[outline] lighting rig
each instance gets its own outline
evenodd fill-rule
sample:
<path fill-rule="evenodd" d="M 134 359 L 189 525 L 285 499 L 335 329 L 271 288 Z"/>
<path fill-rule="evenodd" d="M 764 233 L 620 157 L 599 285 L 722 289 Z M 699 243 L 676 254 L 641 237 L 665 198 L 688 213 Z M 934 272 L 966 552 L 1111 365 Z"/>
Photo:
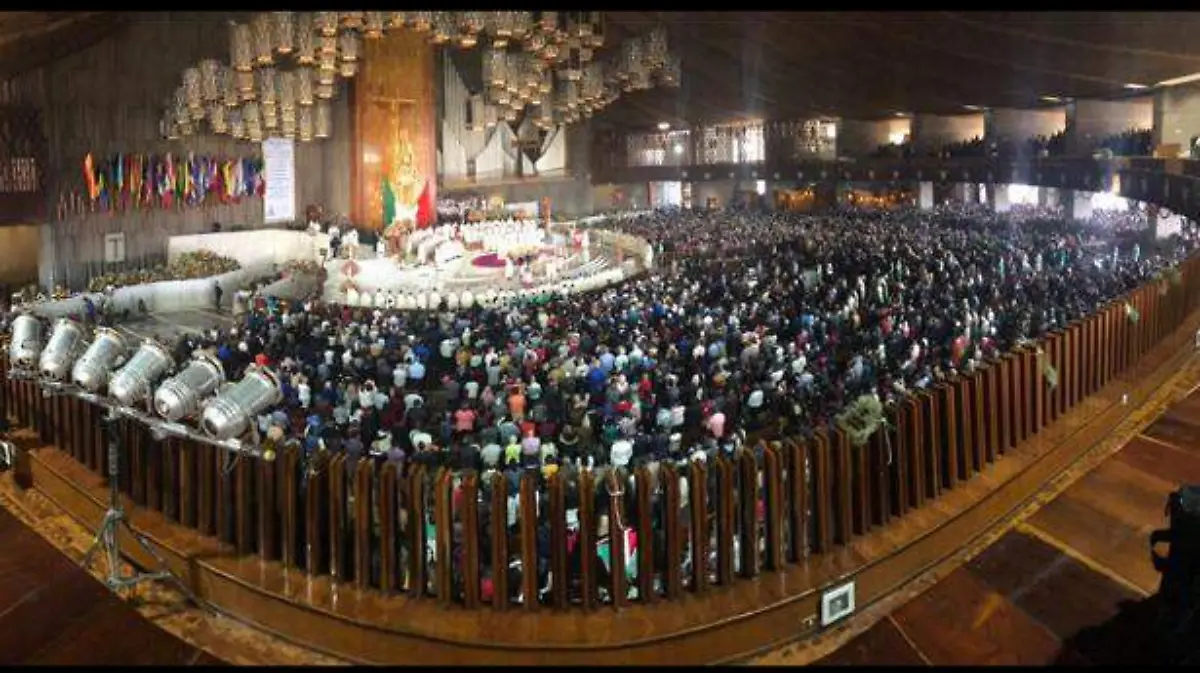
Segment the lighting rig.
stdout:
<path fill-rule="evenodd" d="M 281 386 L 275 373 L 264 367 L 251 366 L 237 383 L 227 382 L 223 366 L 215 356 L 199 350 L 179 371 L 169 350 L 154 340 L 147 339 L 131 354 L 126 338 L 112 328 L 96 328 L 89 339 L 85 327 L 67 319 L 58 319 L 46 340 L 44 322 L 30 313 L 21 313 L 12 320 L 8 378 L 35 381 L 45 397 L 56 395 L 69 396 L 103 407 L 108 456 L 109 505 L 82 564 L 87 569 L 97 553 L 104 551 L 109 561 L 105 584 L 116 594 L 146 581 L 163 580 L 171 582 L 196 605 L 201 603 L 185 583 L 172 573 L 152 543 L 129 524 L 119 492 L 120 461 L 118 448 L 121 441 L 118 420 L 130 419 L 148 426 L 157 441 L 173 436 L 214 446 L 226 452 L 235 461 L 246 455 L 268 459 L 261 448 L 254 417 L 282 400 Z M 158 566 L 158 571 L 123 574 L 118 531 L 122 527 Z M 199 421 L 198 431 L 184 421 Z"/>

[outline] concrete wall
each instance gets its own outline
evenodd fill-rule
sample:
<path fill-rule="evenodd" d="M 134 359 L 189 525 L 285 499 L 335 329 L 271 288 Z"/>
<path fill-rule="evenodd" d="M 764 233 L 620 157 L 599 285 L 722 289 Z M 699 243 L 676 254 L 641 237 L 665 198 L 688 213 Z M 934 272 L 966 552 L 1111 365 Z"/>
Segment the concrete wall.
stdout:
<path fill-rule="evenodd" d="M 1078 100 L 1074 102 L 1073 130 L 1069 140 L 1072 152 L 1089 152 L 1103 139 L 1112 135 L 1135 129 L 1151 129 L 1154 122 L 1154 107 L 1152 97 L 1148 97 L 1118 101 Z"/>
<path fill-rule="evenodd" d="M 753 188 L 753 184 L 744 184 L 734 179 L 721 179 L 696 182 L 692 182 L 692 202 L 695 207 L 705 207 L 709 198 L 712 197 L 716 199 L 718 207 L 726 207 L 732 204 L 735 194 L 739 191 Z"/>
<path fill-rule="evenodd" d="M 25 224 L 0 227 L 0 248 L 3 252 L 0 256 L 0 285 L 6 285 L 11 287 L 24 286 L 37 280 L 37 262 L 40 249 L 41 227 L 36 224 Z"/>
<path fill-rule="evenodd" d="M 161 140 L 158 126 L 162 108 L 180 81 L 182 70 L 204 58 L 228 59 L 228 14 L 166 12 L 138 14 L 121 32 L 85 50 L 21 76 L 18 89 L 33 92 L 26 102 L 41 106 L 48 145 L 47 191 L 52 201 L 48 211 L 53 216 L 59 195 L 84 191 L 80 162 L 89 151 L 96 157 L 116 153 L 192 153 L 232 157 L 261 155 L 261 147 L 223 137 L 198 136 L 176 141 Z M 42 247 L 41 280 L 46 285 L 94 272 L 103 259 L 104 234 L 126 232 L 126 258 L 132 263 L 164 257 L 169 235 L 203 232 L 214 220 L 228 227 L 261 227 L 263 218 L 261 199 L 249 199 L 236 206 L 210 206 L 167 211 L 152 209 L 129 215 L 95 215 L 52 223 Z M 316 202 L 335 212 L 348 213 L 349 149 L 349 117 L 344 90 L 340 92 L 334 108 L 334 140 L 296 144 L 297 214 L 302 214 L 306 205 Z"/>
<path fill-rule="evenodd" d="M 1056 107 L 1047 109 L 1025 110 L 1002 108 L 992 109 L 987 116 L 987 140 L 1006 139 L 1019 142 L 1037 136 L 1051 136 L 1066 128 L 1066 107 Z"/>
<path fill-rule="evenodd" d="M 977 137 L 982 138 L 984 134 L 984 117 L 982 113 L 961 115 L 916 115 L 913 120 L 912 134 L 914 147 L 920 149 L 941 147 L 946 144 L 969 141 Z"/>
<path fill-rule="evenodd" d="M 596 212 L 603 212 L 618 209 L 647 209 L 649 201 L 649 183 L 629 183 L 627 184 L 605 184 L 595 185 L 591 187 L 592 197 Z M 693 201 L 697 198 L 694 194 Z"/>
<path fill-rule="evenodd" d="M 1156 132 L 1161 131 L 1159 142 L 1167 144 L 1178 143 L 1185 152 L 1192 137 L 1200 134 L 1200 83 L 1190 83 L 1163 89 L 1158 94 L 1161 119 L 1156 126 Z"/>
<path fill-rule="evenodd" d="M 910 134 L 912 129 L 911 118 L 895 118 L 875 121 L 843 120 L 838 123 L 837 156 L 856 157 L 869 155 L 881 145 L 888 144 L 893 134 Z"/>

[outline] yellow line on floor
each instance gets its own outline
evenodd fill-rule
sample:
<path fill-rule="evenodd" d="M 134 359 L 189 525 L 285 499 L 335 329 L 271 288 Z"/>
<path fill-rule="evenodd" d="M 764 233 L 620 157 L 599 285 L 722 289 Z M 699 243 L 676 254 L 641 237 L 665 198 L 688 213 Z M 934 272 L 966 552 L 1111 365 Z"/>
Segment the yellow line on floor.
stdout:
<path fill-rule="evenodd" d="M 1152 594 L 1114 570 L 1080 552 L 1065 542 L 1040 528 L 1026 521 L 1018 524 L 1015 528 L 1018 532 L 1031 536 L 1056 549 L 1096 573 L 1104 576 L 1144 599 Z"/>
<path fill-rule="evenodd" d="M 912 639 L 903 628 L 895 619 L 893 615 L 889 614 L 886 619 L 900 634 L 905 641 L 920 658 L 925 665 L 932 666 L 934 665 L 931 660 Z"/>
<path fill-rule="evenodd" d="M 1146 441 L 1170 448 L 1181 451 L 1187 451 L 1176 444 L 1153 437 L 1143 433 L 1138 433 L 1137 438 L 1146 440 Z"/>

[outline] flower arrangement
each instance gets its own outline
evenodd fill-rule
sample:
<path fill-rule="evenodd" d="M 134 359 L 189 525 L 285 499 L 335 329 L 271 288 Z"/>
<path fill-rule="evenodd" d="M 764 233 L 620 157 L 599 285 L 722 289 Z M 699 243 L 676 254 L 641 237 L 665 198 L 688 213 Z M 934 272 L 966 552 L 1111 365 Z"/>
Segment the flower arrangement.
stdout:
<path fill-rule="evenodd" d="M 205 250 L 201 250 L 182 254 L 169 264 L 135 271 L 106 274 L 92 278 L 88 285 L 88 291 L 93 292 L 102 291 L 108 287 L 118 288 L 150 283 L 168 281 L 186 280 L 216 276 L 238 270 L 241 266 L 236 260 Z"/>

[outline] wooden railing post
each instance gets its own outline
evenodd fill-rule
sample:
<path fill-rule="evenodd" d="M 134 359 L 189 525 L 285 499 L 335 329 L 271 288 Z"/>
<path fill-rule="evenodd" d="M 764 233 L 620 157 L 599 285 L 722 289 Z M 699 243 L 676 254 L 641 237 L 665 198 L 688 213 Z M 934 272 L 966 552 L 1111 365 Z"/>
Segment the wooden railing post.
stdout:
<path fill-rule="evenodd" d="M 834 475 L 834 453 L 830 446 L 826 432 L 822 429 L 816 432 L 810 445 L 812 469 L 812 513 L 815 529 L 811 547 L 813 553 L 823 554 L 832 551 L 835 538 L 836 515 Z"/>
<path fill-rule="evenodd" d="M 666 565 L 664 569 L 665 593 L 668 600 L 676 600 L 682 593 L 683 585 L 681 567 L 685 552 L 682 513 L 684 506 L 681 496 L 679 484 L 681 477 L 673 466 L 663 463 L 660 469 L 663 493 L 663 514 L 662 519 L 664 527 L 666 551 L 665 555 Z"/>
<path fill-rule="evenodd" d="M 520 547 L 518 551 L 521 561 L 523 608 L 528 611 L 536 611 L 538 607 L 538 565 L 537 542 L 538 521 L 537 500 L 537 486 L 533 474 L 526 472 L 521 477 L 518 496 L 518 526 L 520 538 Z"/>
<path fill-rule="evenodd" d="M 692 591 L 696 593 L 705 593 L 708 587 L 707 559 L 709 543 L 707 466 L 693 460 L 689 466 L 689 489 L 691 524 L 691 562 L 692 574 L 691 583 Z"/>
<path fill-rule="evenodd" d="M 750 579 L 759 575 L 759 546 L 760 538 L 758 514 L 760 505 L 765 497 L 765 488 L 760 488 L 759 479 L 763 478 L 765 483 L 765 472 L 759 472 L 754 450 L 742 450 L 739 455 L 737 467 L 740 471 L 740 491 L 738 499 L 741 536 L 740 537 L 740 550 L 741 554 L 740 565 L 741 575 Z"/>
<path fill-rule="evenodd" d="M 462 513 L 464 554 L 463 577 L 463 606 L 470 610 L 477 609 L 481 602 L 480 588 L 481 576 L 479 567 L 481 562 L 480 538 L 479 493 L 480 485 L 478 473 L 469 470 L 463 477 L 462 488 L 463 492 Z M 556 538 L 561 537 L 562 550 L 552 549 L 559 552 L 552 565 L 555 593 L 555 606 L 561 609 L 566 607 L 566 594 L 567 576 L 565 560 L 565 518 L 562 518 L 563 494 L 561 481 L 556 476 L 550 480 L 550 501 L 552 522 L 557 521 L 555 517 L 556 507 L 558 516 L 563 522 L 562 531 L 552 528 L 552 540 L 558 547 Z M 558 565 L 561 560 L 562 568 Z"/>
<path fill-rule="evenodd" d="M 763 566 L 772 571 L 781 571 L 784 564 L 782 525 L 785 496 L 783 492 L 781 461 L 778 450 L 770 445 L 764 448 L 763 461 L 765 496 L 765 514 L 766 548 Z"/>

